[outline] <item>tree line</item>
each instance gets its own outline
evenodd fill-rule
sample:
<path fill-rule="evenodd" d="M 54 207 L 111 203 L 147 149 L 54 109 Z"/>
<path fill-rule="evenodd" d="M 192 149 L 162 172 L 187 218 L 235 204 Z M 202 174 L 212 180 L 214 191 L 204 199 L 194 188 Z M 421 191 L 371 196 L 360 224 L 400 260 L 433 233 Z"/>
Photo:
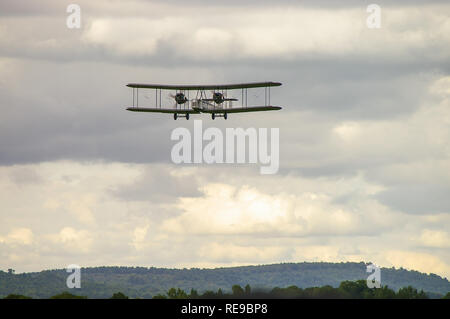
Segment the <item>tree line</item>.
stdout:
<path fill-rule="evenodd" d="M 94 267 L 82 268 L 82 289 L 70 290 L 66 287 L 67 272 L 63 269 L 49 270 L 33 273 L 15 273 L 12 269 L 8 272 L 0 270 L 0 298 L 12 294 L 16 294 L 47 299 L 66 290 L 69 292 L 95 299 L 104 299 L 109 298 L 116 292 L 121 292 L 132 298 L 151 298 L 159 293 L 165 295 L 171 287 L 184 289 L 189 295 L 191 287 L 202 293 L 208 290 L 216 292 L 219 288 L 229 291 L 233 285 L 238 284 L 244 287 L 247 283 L 254 287 L 287 287 L 293 285 L 300 287 L 321 287 L 327 285 L 338 287 L 341 282 L 348 280 L 353 281 L 367 278 L 366 263 L 288 263 L 281 264 L 205 269 L 194 268 L 188 269 L 178 269 L 134 267 Z M 383 284 L 396 291 L 403 287 L 410 286 L 426 292 L 431 299 L 440 298 L 450 290 L 450 282 L 446 279 L 433 274 L 426 274 L 403 269 L 382 268 Z"/>
<path fill-rule="evenodd" d="M 320 287 L 302 288 L 295 286 L 291 286 L 284 288 L 276 287 L 270 290 L 252 289 L 249 284 L 242 288 L 240 285 L 233 285 L 230 292 L 225 292 L 220 288 L 216 291 L 208 290 L 200 294 L 195 289 L 191 289 L 189 293 L 179 288 L 171 288 L 164 294 L 153 295 L 153 299 L 257 299 L 262 299 L 266 298 L 277 299 L 429 299 L 429 296 L 422 290 L 419 291 L 411 286 L 401 288 L 396 292 L 387 286 L 383 286 L 380 288 L 368 288 L 366 280 L 359 280 L 357 281 L 344 281 L 336 288 L 328 285 Z M 75 295 L 68 292 L 64 292 L 53 296 L 49 299 L 86 299 L 89 297 Z M 130 298 L 121 292 L 116 292 L 108 299 L 128 299 Z M 31 297 L 21 295 L 11 294 L 3 298 L 6 299 L 31 299 Z M 442 299 L 450 299 L 450 292 L 448 292 Z"/>

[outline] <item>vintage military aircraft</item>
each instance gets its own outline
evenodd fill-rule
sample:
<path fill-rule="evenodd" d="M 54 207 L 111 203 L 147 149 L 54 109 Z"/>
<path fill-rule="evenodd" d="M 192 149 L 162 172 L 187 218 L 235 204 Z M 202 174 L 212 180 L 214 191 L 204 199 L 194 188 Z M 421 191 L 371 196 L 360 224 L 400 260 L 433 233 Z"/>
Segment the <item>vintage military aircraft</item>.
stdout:
<path fill-rule="evenodd" d="M 282 107 L 270 105 L 270 88 L 282 85 L 278 82 L 256 82 L 250 83 L 216 85 L 173 85 L 145 84 L 131 83 L 126 86 L 133 88 L 133 105 L 126 110 L 137 112 L 150 112 L 169 113 L 173 114 L 174 120 L 180 117 L 185 117 L 188 121 L 190 114 L 210 113 L 213 120 L 217 117 L 222 117 L 227 120 L 227 114 L 234 113 L 262 111 L 278 110 Z M 155 107 L 139 107 L 139 89 L 155 89 Z M 248 94 L 247 90 L 253 88 L 264 88 L 264 105 L 256 106 L 248 106 Z M 175 94 L 170 95 L 175 101 L 173 108 L 161 107 L 161 90 L 175 90 Z M 232 104 L 238 98 L 228 98 L 227 95 L 228 90 L 241 90 L 241 106 L 235 108 Z M 189 98 L 189 91 L 196 91 L 196 96 L 192 99 Z M 207 91 L 211 91 L 211 97 L 207 97 Z"/>

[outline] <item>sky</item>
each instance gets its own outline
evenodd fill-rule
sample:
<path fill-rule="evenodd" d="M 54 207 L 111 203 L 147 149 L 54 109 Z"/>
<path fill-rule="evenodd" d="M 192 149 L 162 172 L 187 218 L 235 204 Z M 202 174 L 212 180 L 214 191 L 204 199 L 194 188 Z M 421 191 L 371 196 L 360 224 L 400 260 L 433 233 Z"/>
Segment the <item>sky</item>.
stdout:
<path fill-rule="evenodd" d="M 2 0 L 0 8 L 0 268 L 26 272 L 65 267 L 73 263 L 83 267 L 108 265 L 187 268 L 250 265 L 302 261 L 373 262 L 380 266 L 413 269 L 450 278 L 450 7 L 447 1 L 380 1 L 380 28 L 367 28 L 369 2 L 363 1 L 94 1 L 76 1 L 81 9 L 81 28 L 67 28 L 69 1 L 53 0 L 38 1 Z M 272 104 L 284 107 L 281 111 L 230 115 L 227 121 L 197 114 L 204 128 L 279 128 L 280 168 L 275 175 L 261 175 L 258 164 L 173 164 L 171 132 L 181 126 L 193 131 L 193 120 L 173 120 L 170 115 L 126 112 L 133 99 L 127 83 L 207 84 L 278 81 L 284 84 L 271 90 Z M 153 105 L 154 91 L 140 92 L 140 103 Z M 174 105 L 167 92 L 163 93 L 163 104 Z M 256 102 L 261 97 L 257 90 L 248 96 Z"/>

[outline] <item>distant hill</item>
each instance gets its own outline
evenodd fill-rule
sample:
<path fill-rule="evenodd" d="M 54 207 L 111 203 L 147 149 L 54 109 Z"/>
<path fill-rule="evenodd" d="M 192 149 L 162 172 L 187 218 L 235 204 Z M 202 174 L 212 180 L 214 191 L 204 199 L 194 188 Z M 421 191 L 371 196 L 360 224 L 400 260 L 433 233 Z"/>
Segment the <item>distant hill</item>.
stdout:
<path fill-rule="evenodd" d="M 343 281 L 364 279 L 368 276 L 365 263 L 331 263 L 320 262 L 316 263 L 293 263 L 208 269 L 178 269 L 131 267 L 94 267 L 81 269 L 81 289 L 69 289 L 72 294 L 88 296 L 90 298 L 109 298 L 116 292 L 120 291 L 131 297 L 150 298 L 158 294 L 163 294 L 173 287 L 180 288 L 188 292 L 192 287 L 200 292 L 208 290 L 216 291 L 220 288 L 224 291 L 229 291 L 232 286 L 236 284 L 243 286 L 249 284 L 252 288 L 270 289 L 274 287 L 287 287 L 293 285 L 303 288 L 324 286 L 329 285 L 336 287 Z M 14 274 L 0 271 L 0 297 L 15 294 L 30 296 L 34 298 L 48 298 L 64 291 L 70 291 L 66 286 L 66 281 L 68 274 L 64 268 L 57 270 L 48 270 L 34 273 Z M 403 269 L 381 268 L 381 284 L 395 290 L 408 286 L 427 292 L 432 297 L 445 294 L 450 291 L 450 282 L 446 279 L 434 274 L 426 274 L 415 271 L 410 271 Z"/>

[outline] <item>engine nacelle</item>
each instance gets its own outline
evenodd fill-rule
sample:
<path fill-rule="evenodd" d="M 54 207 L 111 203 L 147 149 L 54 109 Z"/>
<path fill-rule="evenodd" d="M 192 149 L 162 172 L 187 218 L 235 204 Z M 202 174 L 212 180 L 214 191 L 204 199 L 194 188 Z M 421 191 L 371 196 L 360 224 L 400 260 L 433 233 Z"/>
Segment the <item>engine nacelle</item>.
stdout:
<path fill-rule="evenodd" d="M 216 104 L 220 104 L 224 102 L 225 100 L 224 95 L 222 93 L 218 92 L 213 92 L 213 99 Z"/>
<path fill-rule="evenodd" d="M 184 93 L 177 93 L 174 97 L 175 100 L 177 104 L 185 104 L 188 100 L 185 95 Z"/>

